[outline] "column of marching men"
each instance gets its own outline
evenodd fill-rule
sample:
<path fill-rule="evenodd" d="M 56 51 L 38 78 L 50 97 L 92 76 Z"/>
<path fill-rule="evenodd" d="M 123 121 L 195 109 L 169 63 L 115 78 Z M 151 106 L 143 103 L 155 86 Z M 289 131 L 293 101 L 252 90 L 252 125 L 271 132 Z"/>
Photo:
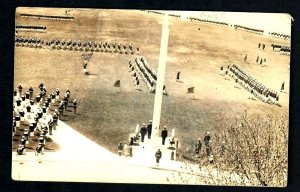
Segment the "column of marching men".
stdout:
<path fill-rule="evenodd" d="M 289 39 L 292 37 L 290 35 L 282 34 L 283 33 L 272 32 L 267 33 L 271 36 L 284 39 Z"/>
<path fill-rule="evenodd" d="M 16 28 L 15 26 L 16 32 L 21 31 L 31 31 L 40 32 L 44 32 L 46 31 L 46 27 L 42 26 L 30 26 L 26 25 L 28 26 L 20 25 L 17 25 Z"/>
<path fill-rule="evenodd" d="M 64 20 L 62 21 L 74 20 L 74 17 L 70 16 L 59 16 L 47 15 L 35 14 L 31 14 L 21 13 L 20 16 L 26 18 L 40 19 L 55 20 Z"/>
<path fill-rule="evenodd" d="M 128 64 L 129 72 L 130 70 L 132 77 L 133 75 L 133 81 L 135 84 L 136 88 L 139 88 L 140 84 L 139 83 L 140 78 L 144 81 L 147 87 L 152 94 L 153 92 L 154 94 L 156 85 L 157 77 L 157 73 L 153 70 L 144 57 L 139 57 L 141 58 L 135 58 L 134 62 L 133 62 L 130 60 Z M 163 92 L 166 96 L 167 95 L 166 88 L 164 84 L 163 88 Z"/>
<path fill-rule="evenodd" d="M 15 39 L 15 45 L 18 46 L 24 47 L 43 48 L 45 47 L 51 49 L 64 50 L 75 51 L 79 51 L 102 52 L 114 53 L 125 54 L 132 54 L 139 53 L 139 47 L 132 45 L 132 43 L 126 44 L 128 43 L 104 42 L 100 42 L 88 40 L 68 39 L 63 39 L 55 38 L 48 40 L 44 40 L 40 38 L 34 37 L 26 37 L 16 36 Z"/>
<path fill-rule="evenodd" d="M 23 91 L 23 86 L 20 84 L 14 91 L 14 106 L 13 117 L 14 115 L 13 124 L 13 137 L 16 131 L 20 130 L 21 124 L 29 123 L 29 127 L 25 128 L 17 149 L 17 154 L 20 155 L 25 154 L 26 145 L 30 142 L 35 142 L 31 140 L 35 135 L 39 136 L 37 144 L 35 150 L 35 154 L 38 155 L 42 154 L 48 137 L 53 134 L 53 130 L 57 130 L 56 129 L 58 125 L 58 121 L 62 116 L 65 110 L 67 109 L 70 97 L 70 90 L 67 88 L 62 100 L 60 94 L 60 90 L 58 88 L 47 95 L 47 90 L 43 83 L 38 86 L 39 91 L 34 99 L 34 95 L 33 97 L 34 90 L 31 86 L 24 94 Z M 77 102 L 74 98 L 72 107 L 74 108 L 74 112 L 76 115 Z M 54 113 L 50 115 L 50 111 L 49 109 L 51 106 L 55 108 Z M 58 108 L 54 107 L 59 103 Z"/>
<path fill-rule="evenodd" d="M 276 44 L 271 44 L 272 50 L 276 52 L 278 52 L 283 55 L 290 55 L 291 49 L 290 47 Z"/>
<path fill-rule="evenodd" d="M 261 83 L 256 79 L 246 72 L 239 66 L 235 64 L 231 65 L 233 66 L 228 66 L 228 71 L 227 69 L 226 74 L 233 78 L 235 82 L 240 84 L 241 85 L 248 91 L 257 98 L 264 102 L 271 104 L 275 104 L 279 105 L 279 94 L 275 91 L 269 88 L 265 85 Z"/>

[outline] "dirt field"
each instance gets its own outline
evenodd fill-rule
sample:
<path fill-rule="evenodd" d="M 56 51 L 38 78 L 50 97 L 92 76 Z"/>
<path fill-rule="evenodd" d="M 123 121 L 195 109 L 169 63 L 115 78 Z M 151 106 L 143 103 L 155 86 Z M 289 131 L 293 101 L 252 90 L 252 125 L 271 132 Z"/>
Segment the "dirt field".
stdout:
<path fill-rule="evenodd" d="M 223 121 L 230 121 L 238 117 L 245 110 L 252 114 L 271 114 L 275 116 L 288 113 L 289 99 L 289 57 L 272 51 L 271 43 L 290 46 L 290 42 L 285 40 L 277 39 L 236 30 L 221 26 L 171 18 L 169 45 L 166 72 L 166 86 L 169 95 L 163 97 L 163 102 L 161 124 L 176 129 L 176 137 L 180 138 L 182 150 L 193 141 L 202 138 L 204 131 L 217 132 L 221 127 Z M 14 87 L 21 83 L 26 90 L 32 85 L 37 90 L 40 82 L 44 83 L 49 91 L 59 87 L 63 93 L 67 87 L 71 89 L 71 98 L 75 98 L 78 102 L 78 115 L 70 115 L 65 118 L 66 123 L 96 142 L 112 151 L 116 151 L 116 146 L 119 140 L 127 140 L 130 133 L 134 131 L 136 125 L 145 122 L 152 118 L 154 101 L 154 94 L 149 93 L 144 83 L 141 84 L 143 91 L 135 91 L 128 68 L 128 60 L 133 59 L 138 55 L 131 55 L 95 52 L 88 65 L 91 75 L 83 75 L 81 55 L 83 52 L 19 47 L 15 47 L 15 68 Z M 60 21 L 23 18 L 17 14 L 22 13 L 53 15 L 65 15 L 65 9 L 47 9 L 21 8 L 17 10 L 16 21 L 17 25 L 38 25 L 47 27 L 47 33 L 19 32 L 19 36 L 32 36 L 47 39 L 55 38 L 68 39 L 82 39 L 122 43 L 131 43 L 140 47 L 140 55 L 145 57 L 150 65 L 157 70 L 161 33 L 161 25 L 157 22 L 163 19 L 158 15 L 141 11 L 100 10 L 72 9 L 68 15 L 75 16 L 75 21 Z M 226 80 L 219 74 L 221 65 L 225 67 L 231 64 L 238 64 L 258 80 L 274 90 L 279 91 L 282 81 L 286 83 L 287 93 L 280 93 L 280 101 L 282 107 L 266 104 L 258 100 L 248 100 L 249 92 L 243 89 L 234 88 L 234 80 Z M 258 55 L 267 59 L 266 66 L 262 67 L 256 64 L 255 60 Z M 187 87 L 195 86 L 195 100 L 192 99 L 192 95 L 187 93 Z M 121 79 L 121 94 L 118 88 L 113 87 L 114 81 Z M 177 71 L 181 71 L 181 82 L 175 81 Z M 257 49 L 258 43 L 266 44 L 266 50 Z M 248 57 L 248 63 L 242 62 L 246 53 Z"/>

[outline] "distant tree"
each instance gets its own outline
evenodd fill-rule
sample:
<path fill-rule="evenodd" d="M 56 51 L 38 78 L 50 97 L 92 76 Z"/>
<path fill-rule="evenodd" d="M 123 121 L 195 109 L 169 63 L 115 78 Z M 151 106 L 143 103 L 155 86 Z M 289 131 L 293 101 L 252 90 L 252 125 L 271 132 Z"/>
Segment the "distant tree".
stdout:
<path fill-rule="evenodd" d="M 212 152 L 214 159 L 214 163 L 209 163 L 206 158 L 202 158 L 197 165 L 188 163 L 183 166 L 181 172 L 174 174 L 172 178 L 168 178 L 169 182 L 173 183 L 196 184 L 225 185 L 258 186 L 278 186 L 282 187 L 287 185 L 288 148 L 288 116 L 283 116 L 277 117 L 270 115 L 264 115 L 260 114 L 249 116 L 246 111 L 240 119 L 236 119 L 234 123 L 227 122 L 221 127 L 223 131 L 213 135 L 213 148 Z"/>

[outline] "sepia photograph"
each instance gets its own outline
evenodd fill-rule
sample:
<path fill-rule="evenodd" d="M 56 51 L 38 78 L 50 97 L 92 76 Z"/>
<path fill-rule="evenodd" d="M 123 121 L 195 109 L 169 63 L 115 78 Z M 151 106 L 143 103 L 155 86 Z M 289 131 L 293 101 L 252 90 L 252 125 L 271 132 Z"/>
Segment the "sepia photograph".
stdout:
<path fill-rule="evenodd" d="M 117 9 L 59 8 L 27 7 L 17 7 L 15 14 L 14 68 L 12 136 L 12 161 L 11 178 L 16 181 L 34 181 L 157 184 L 233 186 L 286 187 L 288 183 L 288 163 L 291 29 L 293 18 L 287 13 L 231 12 L 203 11 L 180 11 Z"/>

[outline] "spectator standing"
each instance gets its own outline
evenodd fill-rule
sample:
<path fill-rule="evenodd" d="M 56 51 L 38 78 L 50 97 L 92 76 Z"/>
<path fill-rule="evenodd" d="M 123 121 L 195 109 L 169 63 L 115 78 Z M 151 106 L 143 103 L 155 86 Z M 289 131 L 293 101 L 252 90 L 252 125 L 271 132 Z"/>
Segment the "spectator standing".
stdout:
<path fill-rule="evenodd" d="M 117 146 L 119 156 L 121 156 L 122 155 L 123 147 L 122 143 L 120 141 L 118 146 L 118 148 Z"/>
<path fill-rule="evenodd" d="M 23 96 L 22 95 L 22 92 L 23 88 L 21 84 L 20 83 L 18 87 L 19 93 L 19 97 Z"/>
<path fill-rule="evenodd" d="M 141 142 L 144 142 L 145 135 L 147 134 L 147 130 L 146 125 L 144 122 L 140 130 L 141 138 Z"/>
<path fill-rule="evenodd" d="M 204 144 L 207 146 L 209 143 L 211 136 L 210 137 L 210 132 L 207 132 L 204 138 Z"/>
<path fill-rule="evenodd" d="M 279 91 L 284 92 L 285 84 L 284 80 L 281 86 L 281 90 Z"/>
<path fill-rule="evenodd" d="M 74 114 L 76 114 L 77 104 L 77 102 L 75 98 L 73 101 Z"/>
<path fill-rule="evenodd" d="M 165 145 L 165 141 L 168 135 L 168 132 L 165 125 L 164 128 L 161 133 L 162 141 L 162 145 Z"/>
<path fill-rule="evenodd" d="M 178 81 L 180 80 L 180 71 L 177 72 L 176 81 Z"/>
<path fill-rule="evenodd" d="M 147 126 L 147 131 L 148 139 L 151 139 L 152 129 L 152 120 L 149 120 L 149 124 Z"/>
<path fill-rule="evenodd" d="M 162 151 L 161 153 L 160 149 L 158 149 L 155 154 L 156 160 L 156 164 L 158 167 L 159 163 L 159 162 L 162 157 Z"/>
<path fill-rule="evenodd" d="M 201 147 L 202 149 L 202 144 L 201 139 L 198 139 L 198 143 L 195 144 L 195 153 L 198 158 L 200 157 Z"/>

